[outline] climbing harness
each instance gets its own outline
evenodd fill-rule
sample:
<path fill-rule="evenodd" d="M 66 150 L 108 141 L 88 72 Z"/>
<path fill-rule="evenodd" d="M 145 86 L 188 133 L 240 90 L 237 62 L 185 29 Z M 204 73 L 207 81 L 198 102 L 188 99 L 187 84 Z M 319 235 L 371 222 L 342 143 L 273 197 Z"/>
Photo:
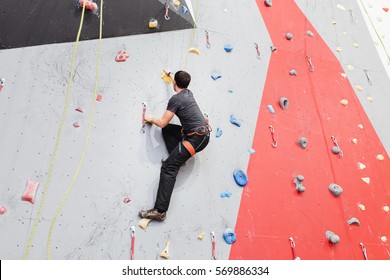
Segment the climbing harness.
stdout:
<path fill-rule="evenodd" d="M 361 248 L 364 256 L 365 260 L 368 260 L 367 252 L 365 247 L 363 243 L 360 243 Z"/>
<path fill-rule="evenodd" d="M 130 231 L 131 229 L 131 242 L 130 257 L 131 260 L 134 260 L 134 253 L 135 237 L 135 226 L 131 226 Z"/>
<path fill-rule="evenodd" d="M 208 49 L 212 46 L 211 45 L 209 41 L 209 34 L 207 30 L 205 31 L 206 41 L 206 46 Z"/>
<path fill-rule="evenodd" d="M 257 58 L 260 59 L 261 59 L 261 55 L 258 44 L 256 43 L 254 43 L 257 54 Z"/>
<path fill-rule="evenodd" d="M 370 78 L 368 74 L 368 70 L 364 69 L 365 74 L 368 82 L 371 87 L 372 85 L 372 80 L 371 82 Z"/>
<path fill-rule="evenodd" d="M 146 123 L 145 118 L 147 105 L 146 102 L 143 102 L 142 104 L 143 108 L 142 115 L 142 125 L 141 132 L 144 133 L 145 133 L 145 129 Z"/>
<path fill-rule="evenodd" d="M 340 147 L 339 148 L 338 142 L 335 136 L 331 136 L 331 138 L 333 142 L 338 149 L 339 150 L 338 154 L 340 158 L 341 157 L 343 156 L 343 152 Z"/>
<path fill-rule="evenodd" d="M 168 1 L 165 5 L 165 20 L 169 20 L 170 18 L 168 14 L 169 14 L 169 8 Z"/>
<path fill-rule="evenodd" d="M 296 247 L 295 240 L 294 242 L 293 237 L 290 237 L 289 240 L 290 240 L 290 244 L 292 251 L 293 255 L 293 259 L 296 260 L 300 260 L 300 257 L 296 256 L 295 247 Z"/>
<path fill-rule="evenodd" d="M 216 248 L 215 237 L 215 233 L 213 231 L 209 234 L 211 235 L 212 251 L 212 259 L 215 260 L 216 260 Z"/>
<path fill-rule="evenodd" d="M 314 72 L 314 65 L 313 64 L 310 56 L 307 56 L 307 58 L 309 65 L 309 70 L 312 72 Z"/>
<path fill-rule="evenodd" d="M 271 124 L 269 127 L 271 133 L 272 139 L 272 144 L 271 142 L 272 147 L 276 148 L 277 146 L 277 142 L 275 138 L 275 130 L 273 126 Z"/>

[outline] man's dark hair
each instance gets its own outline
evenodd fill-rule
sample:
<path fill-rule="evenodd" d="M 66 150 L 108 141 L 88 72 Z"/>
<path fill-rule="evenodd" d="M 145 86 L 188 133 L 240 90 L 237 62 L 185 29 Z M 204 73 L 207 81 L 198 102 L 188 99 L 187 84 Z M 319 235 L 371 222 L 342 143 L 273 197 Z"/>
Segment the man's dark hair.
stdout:
<path fill-rule="evenodd" d="M 175 73 L 174 79 L 176 83 L 179 88 L 187 88 L 190 83 L 191 79 L 191 75 L 184 71 L 179 71 Z"/>

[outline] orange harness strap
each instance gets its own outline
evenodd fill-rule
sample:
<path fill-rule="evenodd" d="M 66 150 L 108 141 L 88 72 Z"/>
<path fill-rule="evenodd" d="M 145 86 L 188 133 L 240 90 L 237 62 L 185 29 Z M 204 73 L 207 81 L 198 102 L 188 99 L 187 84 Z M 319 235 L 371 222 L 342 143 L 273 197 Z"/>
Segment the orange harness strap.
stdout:
<path fill-rule="evenodd" d="M 184 146 L 188 151 L 191 155 L 191 157 L 195 155 L 195 153 L 196 153 L 194 148 L 191 143 L 187 141 L 183 141 L 183 144 Z"/>

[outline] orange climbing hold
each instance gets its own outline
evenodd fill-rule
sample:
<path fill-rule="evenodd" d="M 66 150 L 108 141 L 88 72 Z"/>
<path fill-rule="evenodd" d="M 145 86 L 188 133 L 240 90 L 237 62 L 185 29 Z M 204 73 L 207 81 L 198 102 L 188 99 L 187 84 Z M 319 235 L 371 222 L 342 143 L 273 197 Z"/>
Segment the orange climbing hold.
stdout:
<path fill-rule="evenodd" d="M 35 198 L 39 182 L 28 179 L 28 181 L 24 192 L 22 198 L 22 200 L 30 202 L 33 204 L 35 203 Z"/>
<path fill-rule="evenodd" d="M 80 6 L 83 7 L 85 1 L 85 9 L 94 11 L 97 10 L 98 7 L 97 4 L 90 0 L 79 0 Z"/>
<path fill-rule="evenodd" d="M 126 60 L 129 56 L 129 54 L 125 51 L 119 51 L 115 59 L 116 62 L 125 62 Z"/>

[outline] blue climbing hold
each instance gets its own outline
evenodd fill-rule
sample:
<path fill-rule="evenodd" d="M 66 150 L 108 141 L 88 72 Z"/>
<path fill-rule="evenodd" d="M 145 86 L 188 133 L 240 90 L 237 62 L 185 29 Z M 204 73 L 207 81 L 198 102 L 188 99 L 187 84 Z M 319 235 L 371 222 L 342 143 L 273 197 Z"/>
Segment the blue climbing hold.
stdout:
<path fill-rule="evenodd" d="M 247 150 L 251 155 L 255 153 L 255 150 L 252 148 L 248 148 Z"/>
<path fill-rule="evenodd" d="M 237 169 L 233 172 L 233 176 L 235 181 L 238 185 L 243 187 L 244 186 L 248 183 L 248 178 L 246 174 L 243 170 L 239 169 Z"/>
<path fill-rule="evenodd" d="M 227 228 L 223 234 L 223 237 L 226 243 L 230 245 L 236 241 L 236 235 L 232 229 L 231 228 Z"/>
<path fill-rule="evenodd" d="M 228 44 L 224 46 L 224 50 L 229 53 L 232 51 L 233 47 L 230 45 Z"/>
<path fill-rule="evenodd" d="M 228 197 L 226 198 L 230 198 L 232 195 L 232 193 L 228 191 L 224 191 L 220 193 L 220 197 L 223 198 Z"/>
<path fill-rule="evenodd" d="M 239 127 L 241 126 L 241 124 L 239 120 L 233 115 L 231 115 L 230 118 L 230 122 L 235 125 Z"/>
<path fill-rule="evenodd" d="M 218 126 L 217 130 L 216 135 L 217 139 L 218 138 L 223 134 L 222 128 L 221 130 Z"/>
<path fill-rule="evenodd" d="M 272 105 L 267 105 L 267 109 L 273 114 L 275 114 L 275 111 Z"/>
<path fill-rule="evenodd" d="M 180 10 L 182 14 L 186 14 L 188 12 L 188 8 L 185 6 L 180 6 Z"/>
<path fill-rule="evenodd" d="M 214 72 L 211 74 L 211 78 L 214 80 L 216 80 L 222 77 L 220 73 L 216 72 Z"/>

